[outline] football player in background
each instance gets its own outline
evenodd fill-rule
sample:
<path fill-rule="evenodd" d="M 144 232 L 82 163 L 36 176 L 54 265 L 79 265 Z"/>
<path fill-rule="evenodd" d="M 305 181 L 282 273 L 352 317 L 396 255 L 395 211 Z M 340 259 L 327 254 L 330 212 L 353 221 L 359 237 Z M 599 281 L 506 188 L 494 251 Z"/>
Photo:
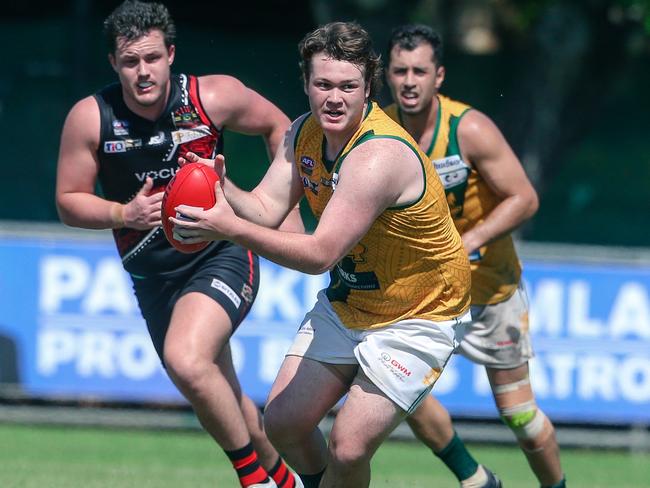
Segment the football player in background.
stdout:
<path fill-rule="evenodd" d="M 485 366 L 496 404 L 503 421 L 512 430 L 542 488 L 566 487 L 553 425 L 536 403 L 529 379 L 528 361 L 533 355 L 528 330 L 528 302 L 521 278 L 521 268 L 510 233 L 536 212 L 538 205 L 537 196 L 518 159 L 497 127 L 486 115 L 461 102 L 455 101 L 439 93 L 445 74 L 440 36 L 427 25 L 404 25 L 394 29 L 389 45 L 389 63 L 386 75 L 395 103 L 386 108 L 386 112 L 412 135 L 440 175 L 455 224 L 461 235 L 472 268 L 472 321 L 465 329 L 458 352 L 474 362 Z M 465 483 L 465 478 L 477 465 L 454 432 L 448 412 L 435 398 L 429 396 L 407 421 L 415 435 L 438 455 L 466 486 L 483 486 Z"/>
<path fill-rule="evenodd" d="M 120 81 L 78 102 L 70 111 L 63 127 L 58 163 L 56 201 L 61 220 L 68 225 L 92 229 L 112 229 L 121 259 L 133 282 L 135 294 L 157 352 L 173 382 L 191 404 L 202 426 L 225 451 L 236 471 L 242 487 L 301 487 L 266 437 L 258 408 L 241 390 L 232 362 L 229 338 L 250 310 L 259 285 L 258 259 L 250 250 L 228 241 L 212 242 L 206 249 L 192 255 L 177 252 L 166 239 L 161 228 L 161 202 L 164 188 L 178 169 L 178 158 L 189 150 L 206 158 L 222 152 L 224 127 L 239 132 L 262 136 L 271 155 L 280 145 L 290 121 L 276 106 L 232 77 L 224 75 L 194 76 L 169 72 L 175 56 L 175 25 L 166 7 L 161 4 L 127 0 L 115 9 L 103 23 L 109 46 L 109 60 Z M 302 230 L 299 215 L 295 212 L 284 228 Z M 95 194 L 96 181 L 101 185 L 103 196 Z"/>

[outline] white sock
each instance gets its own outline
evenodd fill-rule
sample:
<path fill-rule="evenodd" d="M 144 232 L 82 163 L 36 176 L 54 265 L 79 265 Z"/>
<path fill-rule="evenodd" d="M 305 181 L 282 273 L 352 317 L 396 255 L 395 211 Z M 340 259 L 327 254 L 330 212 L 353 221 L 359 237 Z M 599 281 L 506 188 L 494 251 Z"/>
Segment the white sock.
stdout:
<path fill-rule="evenodd" d="M 462 481 L 461 482 L 461 488 L 481 488 L 487 483 L 488 479 L 487 475 L 482 465 L 479 465 L 477 471 L 470 477 Z"/>

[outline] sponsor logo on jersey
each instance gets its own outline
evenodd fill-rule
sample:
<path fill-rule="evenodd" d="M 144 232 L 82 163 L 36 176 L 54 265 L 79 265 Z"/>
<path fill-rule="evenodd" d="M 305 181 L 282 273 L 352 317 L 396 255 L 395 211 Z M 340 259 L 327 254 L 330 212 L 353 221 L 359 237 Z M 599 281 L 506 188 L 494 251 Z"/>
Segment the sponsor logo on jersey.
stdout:
<path fill-rule="evenodd" d="M 112 123 L 113 131 L 114 135 L 119 136 L 128 135 L 128 128 L 129 124 L 128 121 L 124 120 L 114 120 Z"/>
<path fill-rule="evenodd" d="M 159 131 L 157 135 L 151 136 L 148 142 L 147 141 L 147 145 L 159 145 L 164 143 L 165 141 L 165 134 L 163 131 Z"/>
<path fill-rule="evenodd" d="M 317 182 L 312 181 L 308 178 L 305 176 L 302 177 L 302 182 L 305 189 L 309 189 L 314 195 L 318 195 L 318 189 L 319 183 Z"/>
<path fill-rule="evenodd" d="M 128 150 L 138 148 L 142 146 L 142 139 L 123 139 L 125 140 L 111 141 L 104 141 L 104 153 L 122 153 Z"/>
<path fill-rule="evenodd" d="M 104 153 L 121 153 L 126 152 L 126 146 L 125 141 L 104 141 Z"/>
<path fill-rule="evenodd" d="M 181 129 L 171 132 L 171 136 L 174 143 L 177 145 L 183 144 L 203 137 L 210 136 L 211 132 L 209 127 L 205 125 L 201 125 L 190 129 Z"/>
<path fill-rule="evenodd" d="M 337 173 L 333 173 L 332 177 L 328 179 L 321 177 L 321 183 L 323 186 L 332 188 L 332 190 L 335 190 L 337 182 L 338 182 L 338 175 Z"/>
<path fill-rule="evenodd" d="M 462 160 L 459 155 L 453 155 L 440 159 L 432 160 L 436 171 L 440 172 L 449 169 L 457 169 L 460 167 L 465 167 L 467 166 Z"/>
<path fill-rule="evenodd" d="M 310 158 L 307 156 L 301 156 L 300 161 L 303 170 L 306 174 L 311 175 L 313 171 L 315 164 L 314 160 Z"/>
<path fill-rule="evenodd" d="M 453 155 L 442 159 L 432 160 L 434 167 L 439 175 L 444 188 L 447 189 L 466 183 L 470 172 L 470 167 L 461 159 L 459 155 Z"/>
<path fill-rule="evenodd" d="M 142 147 L 142 140 L 140 139 L 125 139 L 124 142 L 127 150 Z"/>
<path fill-rule="evenodd" d="M 341 278 L 345 281 L 351 283 L 357 283 L 357 277 L 355 273 L 347 272 L 342 269 L 339 267 L 337 270 Z"/>
<path fill-rule="evenodd" d="M 175 127 L 179 129 L 184 128 L 192 128 L 202 124 L 201 120 L 197 112 L 192 107 L 185 105 L 173 112 L 172 117 L 173 122 Z"/>
<path fill-rule="evenodd" d="M 147 177 L 151 177 L 154 181 L 158 179 L 171 179 L 176 173 L 179 167 L 172 167 L 168 168 L 164 168 L 159 170 L 154 170 L 139 172 L 134 173 L 136 177 L 140 182 L 144 182 Z"/>
<path fill-rule="evenodd" d="M 363 272 L 347 271 L 342 268 L 341 263 L 338 263 L 335 268 L 339 278 L 343 284 L 350 289 L 368 291 L 380 289 L 378 279 L 375 273 L 371 271 L 369 272 Z M 345 266 L 349 266 L 350 258 L 347 257 L 343 259 L 349 263 Z"/>

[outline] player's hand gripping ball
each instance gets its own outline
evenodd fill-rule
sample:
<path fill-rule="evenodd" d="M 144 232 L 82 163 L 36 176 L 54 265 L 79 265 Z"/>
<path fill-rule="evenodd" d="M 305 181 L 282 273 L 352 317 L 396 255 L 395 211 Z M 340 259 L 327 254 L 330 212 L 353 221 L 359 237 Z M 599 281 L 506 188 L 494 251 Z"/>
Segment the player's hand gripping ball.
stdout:
<path fill-rule="evenodd" d="M 183 220 L 183 215 L 176 212 L 175 207 L 184 205 L 208 209 L 213 207 L 216 202 L 214 187 L 219 178 L 212 167 L 199 163 L 189 163 L 180 168 L 166 187 L 162 203 L 162 224 L 165 235 L 170 244 L 179 251 L 185 253 L 193 253 L 201 250 L 208 246 L 209 241 L 191 244 L 184 244 L 174 237 L 173 225 L 169 220 L 170 215 Z"/>

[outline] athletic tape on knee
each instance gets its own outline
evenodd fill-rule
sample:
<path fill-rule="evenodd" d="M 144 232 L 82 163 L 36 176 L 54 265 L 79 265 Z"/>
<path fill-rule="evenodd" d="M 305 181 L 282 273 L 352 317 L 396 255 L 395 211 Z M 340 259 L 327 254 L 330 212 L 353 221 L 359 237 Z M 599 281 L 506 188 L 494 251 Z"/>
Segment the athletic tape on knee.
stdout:
<path fill-rule="evenodd" d="M 537 439 L 544 429 L 546 417 L 544 413 L 538 409 L 535 401 L 530 401 L 499 410 L 504 422 L 513 432 L 518 439 L 525 441 L 533 440 Z"/>

